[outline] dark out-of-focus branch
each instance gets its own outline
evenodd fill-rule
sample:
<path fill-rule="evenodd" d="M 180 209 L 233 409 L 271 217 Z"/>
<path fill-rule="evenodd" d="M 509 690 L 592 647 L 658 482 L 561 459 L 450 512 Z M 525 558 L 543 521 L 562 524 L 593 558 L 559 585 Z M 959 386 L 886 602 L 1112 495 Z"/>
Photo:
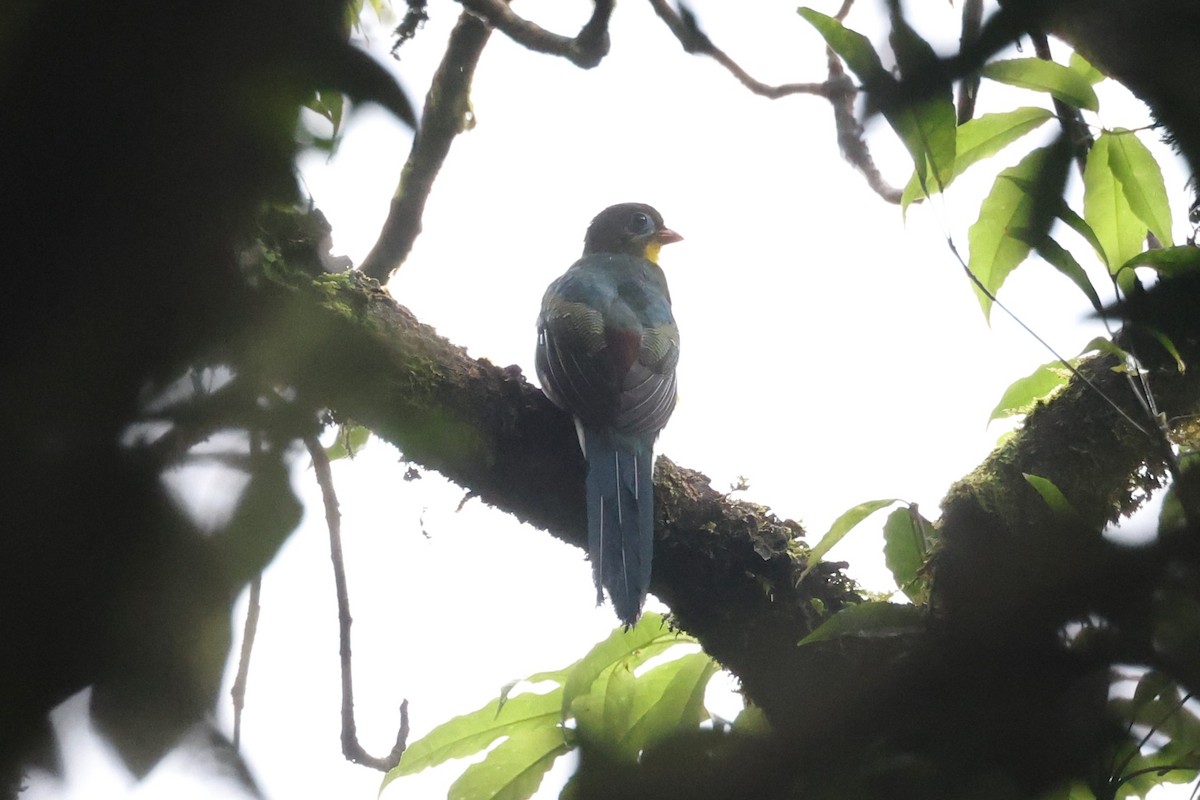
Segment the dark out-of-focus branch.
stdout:
<path fill-rule="evenodd" d="M 428 194 L 455 137 L 469 126 L 469 90 L 479 58 L 490 35 L 490 27 L 470 11 L 464 11 L 453 29 L 444 55 L 426 96 L 423 114 L 380 237 L 360 267 L 363 273 L 384 283 L 407 257 L 421 228 L 421 220 Z"/>
<path fill-rule="evenodd" d="M 354 708 L 350 628 L 352 624 L 340 532 L 340 510 L 333 484 L 330 461 L 326 452 L 314 435 L 304 437 L 304 442 L 312 460 L 315 474 L 321 489 L 330 541 L 331 558 L 333 565 L 338 609 L 342 696 L 342 726 L 341 737 L 343 753 L 347 760 L 385 772 L 395 767 L 406 748 L 409 729 L 406 699 L 400 706 L 400 725 L 394 747 L 388 755 L 382 758 L 370 755 L 360 745 L 357 736 Z"/>
<path fill-rule="evenodd" d="M 982 27 L 982 0 L 966 0 L 963 6 L 960 40 L 960 51 L 970 50 L 979 39 Z M 958 125 L 962 125 L 973 117 L 977 95 L 980 84 L 980 77 L 978 72 L 964 77 L 959 87 L 956 116 Z"/>
<path fill-rule="evenodd" d="M 1054 107 L 1064 134 L 1070 144 L 1072 155 L 1082 176 L 1086 164 L 1087 154 L 1094 142 L 1092 135 L 1083 119 L 1081 111 L 1053 96 Z M 1036 57 L 1049 62 L 1053 59 L 1046 33 L 1038 31 L 1030 31 L 1030 39 L 1034 45 Z"/>
<path fill-rule="evenodd" d="M 754 78 L 721 49 L 701 30 L 693 13 L 682 5 L 677 10 L 666 0 L 650 0 L 651 6 L 688 53 L 712 57 L 753 93 L 772 99 L 801 94 L 823 97 L 830 102 L 833 111 L 839 144 L 844 157 L 866 177 L 869 186 L 886 201 L 898 204 L 902 192 L 886 183 L 876 166 L 863 136 L 863 130 L 854 113 L 854 103 L 859 91 L 845 73 L 837 56 L 829 50 L 829 78 L 822 82 L 769 85 Z M 839 20 L 848 13 L 853 0 L 846 0 L 838 13 Z"/>
<path fill-rule="evenodd" d="M 464 8 L 474 13 L 521 45 L 533 51 L 564 57 L 577 66 L 587 69 L 598 65 L 609 50 L 608 23 L 615 5 L 615 0 L 595 0 L 592 15 L 576 37 L 569 37 L 551 32 L 514 13 L 506 2 L 499 0 L 460 0 Z"/>
<path fill-rule="evenodd" d="M 398 51 L 404 44 L 412 39 L 428 19 L 427 6 L 426 0 L 406 0 L 407 8 L 404 16 L 394 31 L 395 40 L 391 49 L 391 55 L 395 58 L 399 59 Z"/>

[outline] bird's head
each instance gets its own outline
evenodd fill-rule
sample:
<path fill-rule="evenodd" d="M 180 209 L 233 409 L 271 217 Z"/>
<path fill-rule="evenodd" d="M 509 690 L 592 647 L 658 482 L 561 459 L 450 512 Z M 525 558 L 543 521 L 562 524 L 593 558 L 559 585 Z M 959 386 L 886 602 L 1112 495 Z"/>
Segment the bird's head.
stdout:
<path fill-rule="evenodd" d="M 684 237 L 665 226 L 661 214 L 649 205 L 637 203 L 623 203 L 607 208 L 595 217 L 588 228 L 585 238 L 584 254 L 599 253 L 625 254 L 639 256 L 656 263 L 659 251 L 663 245 L 679 241 Z"/>

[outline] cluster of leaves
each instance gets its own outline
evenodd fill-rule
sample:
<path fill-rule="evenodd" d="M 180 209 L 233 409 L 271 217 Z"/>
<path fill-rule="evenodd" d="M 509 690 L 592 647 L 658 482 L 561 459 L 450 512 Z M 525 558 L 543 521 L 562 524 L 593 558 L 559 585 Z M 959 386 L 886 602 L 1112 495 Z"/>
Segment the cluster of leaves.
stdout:
<path fill-rule="evenodd" d="M 1082 262 L 1102 266 L 1118 301 L 1143 291 L 1135 268 L 1146 267 L 1161 279 L 1193 274 L 1200 268 L 1200 251 L 1191 243 L 1175 246 L 1172 235 L 1172 217 L 1160 166 L 1134 130 L 1100 127 L 1091 147 L 1063 138 L 1025 153 L 1016 164 L 999 171 L 968 232 L 969 258 L 963 265 L 986 317 L 1007 277 L 1034 254 L 1071 280 L 1099 314 L 1105 307 Z M 899 78 L 886 71 L 871 41 L 835 19 L 805 7 L 800 12 L 853 71 L 913 158 L 915 169 L 901 197 L 902 209 L 945 190 L 967 170 L 1067 112 L 1077 117 L 1100 110 L 1094 86 L 1105 77 L 1077 53 L 1064 65 L 1038 58 L 997 59 L 980 69 L 983 78 L 1045 94 L 1054 99 L 1059 114 L 1038 106 L 1024 106 L 955 123 L 951 77 L 933 51 L 898 14 L 893 17 L 890 43 L 898 64 Z M 1104 774 L 1088 785 L 1074 784 L 1051 795 L 1062 798 L 1143 796 L 1159 782 L 1190 782 L 1197 777 L 1200 730 L 1192 698 L 1168 677 L 1152 669 L 1113 680 L 1110 714 L 1124 723 L 1126 737 L 1111 755 Z M 889 515 L 884 527 L 884 555 L 898 587 L 911 603 L 869 602 L 843 610 L 799 643 L 805 645 L 846 637 L 869 638 L 909 635 L 923 630 L 930 597 L 929 556 L 937 544 L 938 526 L 921 516 L 915 504 L 904 503 Z M 1050 361 L 1009 386 L 988 420 L 1023 416 L 1062 389 L 1087 353 L 1116 355 L 1122 371 L 1140 377 L 1144 370 L 1134 355 L 1108 339 L 1096 338 L 1075 359 Z M 816 560 L 872 513 L 904 501 L 882 498 L 862 503 L 841 514 L 811 553 Z M 1078 525 L 1076 510 L 1052 480 L 1025 472 L 1023 477 L 1065 526 Z M 1073 209 L 1064 196 L 1070 164 L 1077 158 L 1082 165 L 1082 214 Z M 1173 490 L 1160 517 L 1160 537 L 1180 528 L 1184 515 Z M 1150 331 L 1183 372 L 1185 364 L 1167 334 Z M 1056 223 L 1078 235 L 1075 253 L 1061 242 Z"/>
<path fill-rule="evenodd" d="M 1018 163 L 999 172 L 968 233 L 970 253 L 967 266 L 986 316 L 1006 278 L 1034 252 L 1073 281 L 1100 312 L 1100 297 L 1079 260 L 1050 233 L 1056 219 L 1078 233 L 1124 294 L 1134 289 L 1134 267 L 1145 266 L 1167 275 L 1199 266 L 1194 246 L 1172 247 L 1171 214 L 1160 166 L 1134 131 L 1122 128 L 1102 129 L 1086 154 L 1082 216 L 1060 200 L 1069 165 L 1077 150 L 1061 141 L 1029 151 Z M 902 207 L 945 190 L 968 169 L 1057 117 L 1047 108 L 1028 106 L 983 115 L 956 125 L 951 79 L 930 46 L 896 15 L 890 40 L 902 78 L 896 79 L 884 67 L 870 40 L 813 9 L 801 8 L 800 15 L 813 24 L 879 103 L 880 109 L 913 158 L 916 171 L 902 194 Z M 1037 58 L 1000 59 L 982 67 L 981 77 L 1049 95 L 1069 109 L 1098 113 L 1100 103 L 1093 86 L 1105 77 L 1080 55 L 1072 54 L 1067 65 Z M 1167 249 L 1146 250 L 1147 232 Z"/>
<path fill-rule="evenodd" d="M 484 759 L 467 767 L 451 787 L 448 795 L 456 800 L 520 800 L 531 797 L 556 759 L 585 742 L 624 762 L 636 762 L 642 750 L 676 733 L 694 730 L 709 716 L 704 706 L 705 689 L 718 667 L 704 652 L 690 652 L 642 670 L 650 660 L 685 645 L 695 645 L 694 639 L 670 629 L 661 615 L 647 612 L 633 629 L 615 631 L 572 665 L 559 670 L 537 673 L 505 687 L 499 697 L 480 709 L 444 723 L 419 740 L 409 744 L 398 766 L 386 775 L 380 791 L 395 780 L 454 759 L 476 755 L 503 737 Z M 530 687 L 518 694 L 510 694 L 518 684 Z"/>

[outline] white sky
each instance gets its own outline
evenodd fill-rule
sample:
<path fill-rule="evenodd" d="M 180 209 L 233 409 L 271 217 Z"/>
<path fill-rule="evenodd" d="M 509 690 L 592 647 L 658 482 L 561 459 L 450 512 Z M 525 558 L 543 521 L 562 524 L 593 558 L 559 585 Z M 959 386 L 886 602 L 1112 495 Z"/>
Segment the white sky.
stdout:
<path fill-rule="evenodd" d="M 532 373 L 534 322 L 544 287 L 577 257 L 588 220 L 613 201 L 649 201 L 685 239 L 662 254 L 682 335 L 681 400 L 657 450 L 710 476 L 719 489 L 746 475 L 747 497 L 804 522 L 813 544 L 843 510 L 865 500 L 890 496 L 917 502 L 929 516 L 951 483 L 980 463 L 1002 429 L 984 425 L 1005 387 L 1051 357 L 997 310 L 990 329 L 943 237 L 949 231 L 965 256 L 967 230 L 996 169 L 1017 161 L 1015 149 L 955 185 L 949 200 L 910 211 L 907 226 L 839 156 L 829 108 L 818 98 L 765 99 L 751 95 L 713 62 L 686 55 L 645 3 L 621 3 L 612 21 L 612 54 L 596 69 L 585 73 L 563 61 L 527 52 L 495 33 L 477 72 L 472 100 L 478 126 L 458 139 L 432 193 L 416 250 L 389 286 L 396 299 L 473 354 Z M 464 492 L 432 474 L 408 484 L 397 452 L 376 439 L 356 460 L 335 465 L 353 613 L 355 684 L 360 742 L 373 754 L 391 749 L 401 698 L 409 698 L 413 738 L 492 699 L 503 684 L 527 674 L 568 665 L 616 625 L 610 607 L 596 608 L 585 554 L 473 501 L 456 511 Z M 244 751 L 269 797 L 374 797 L 382 776 L 341 759 L 336 609 L 319 493 L 309 470 L 295 480 L 308 508 L 304 522 L 264 577 L 262 613 L 243 720 Z M 354 113 L 337 158 L 304 157 L 304 181 L 334 227 L 335 250 L 359 263 L 374 241 L 410 143 L 409 132 L 370 107 Z M 708 34 L 756 77 L 769 82 L 822 80 L 823 43 L 787 2 L 735 4 L 698 0 L 691 4 Z M 25 798 L 229 796 L 191 756 L 174 755 L 139 786 L 104 758 L 102 746 L 77 725 L 68 734 L 68 783 L 36 779 Z M 1099 329 L 1079 323 L 1090 308 L 1074 287 L 1047 267 L 1028 264 L 1012 276 L 1000 297 L 1065 355 L 1074 355 Z M 419 106 L 459 5 L 435 1 L 430 23 L 394 62 L 387 58 L 390 26 L 369 25 L 369 45 L 400 77 Z M 868 589 L 892 588 L 880 556 L 882 513 L 832 551 Z M 514 10 L 553 30 L 574 33 L 590 13 L 586 1 L 524 0 Z M 387 797 L 437 798 L 460 771 L 452 766 L 394 783 Z M 885 176 L 901 187 L 910 173 L 907 155 L 877 123 L 870 141 Z M 1146 115 L 1118 93 L 1103 95 L 1104 124 L 1136 127 Z M 983 109 L 1048 104 L 1041 96 L 984 84 Z M 958 10 L 944 5 L 922 30 L 955 42 Z M 849 23 L 881 42 L 876 10 L 863 1 Z M 1182 173 L 1166 175 L 1177 219 L 1187 209 Z M 84 718 L 82 697 L 59 711 L 63 721 Z M 229 732 L 232 718 L 226 701 L 216 723 Z M 815 4 L 831 14 L 837 2 Z"/>

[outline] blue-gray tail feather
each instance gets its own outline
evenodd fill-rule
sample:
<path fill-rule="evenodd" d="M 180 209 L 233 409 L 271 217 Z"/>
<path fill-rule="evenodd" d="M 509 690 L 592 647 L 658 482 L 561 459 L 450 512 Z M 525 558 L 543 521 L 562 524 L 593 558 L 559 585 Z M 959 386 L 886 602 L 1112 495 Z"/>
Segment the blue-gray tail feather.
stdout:
<path fill-rule="evenodd" d="M 637 622 L 649 586 L 654 535 L 652 468 L 652 443 L 615 436 L 611 433 L 583 428 L 588 469 L 586 481 L 589 554 L 592 564 L 598 604 L 603 601 L 603 590 L 607 590 L 618 617 L 628 626 Z"/>

